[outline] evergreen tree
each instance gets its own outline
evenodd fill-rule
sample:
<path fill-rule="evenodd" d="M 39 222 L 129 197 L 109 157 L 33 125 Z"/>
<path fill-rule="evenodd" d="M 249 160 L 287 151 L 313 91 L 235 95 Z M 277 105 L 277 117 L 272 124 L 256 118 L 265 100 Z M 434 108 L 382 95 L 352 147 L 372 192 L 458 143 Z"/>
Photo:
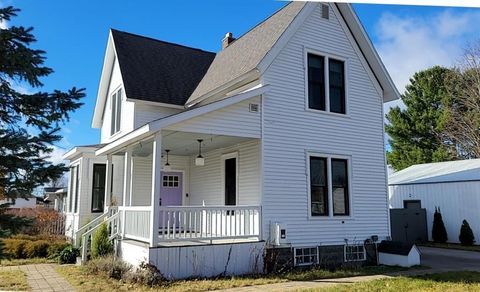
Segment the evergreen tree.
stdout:
<path fill-rule="evenodd" d="M 4 29 L 0 29 L 0 197 L 12 199 L 29 197 L 34 189 L 48 182 L 59 178 L 67 170 L 64 164 L 54 164 L 48 161 L 49 155 L 53 150 L 52 145 L 61 139 L 59 132 L 61 124 L 68 120 L 70 112 L 81 106 L 80 99 L 85 96 L 84 89 L 73 88 L 65 92 L 58 90 L 51 92 L 36 91 L 43 85 L 40 79 L 48 76 L 54 71 L 44 65 L 45 57 L 45 51 L 30 48 L 36 40 L 32 33 L 33 29 L 20 26 L 10 26 Z M 14 232 L 17 227 L 25 223 L 24 219 L 5 214 L 6 205 L 1 205 L 0 210 L 0 230 L 4 236 L 6 229 Z M 0 8 L 0 22 L 9 22 L 20 10 L 10 7 Z M 26 93 L 18 89 L 18 85 L 30 87 L 34 93 Z"/>
<path fill-rule="evenodd" d="M 83 89 L 78 90 L 74 87 L 66 92 L 58 90 L 51 92 L 37 92 L 29 94 L 19 92 L 16 88 L 15 84 L 24 84 L 29 86 L 34 90 L 43 86 L 40 78 L 46 77 L 54 71 L 44 65 L 45 57 L 45 51 L 29 48 L 36 40 L 32 33 L 33 28 L 12 26 L 5 29 L 0 29 L 0 173 L 0 189 L 2 197 L 13 198 L 24 198 L 30 196 L 35 188 L 60 177 L 66 169 L 65 165 L 61 164 L 56 165 L 48 161 L 49 155 L 53 150 L 52 145 L 61 139 L 59 132 L 61 124 L 69 119 L 69 113 L 81 106 L 80 99 L 85 95 Z M 0 9 L 0 21 L 9 21 L 20 10 L 10 7 Z"/>
<path fill-rule="evenodd" d="M 92 258 L 96 258 L 106 256 L 112 253 L 113 251 L 113 244 L 111 240 L 109 239 L 109 235 L 108 228 L 106 223 L 102 223 L 98 229 L 93 235 L 92 237 L 91 250 Z"/>
<path fill-rule="evenodd" d="M 475 242 L 474 238 L 475 239 L 473 232 L 468 223 L 467 220 L 463 220 L 460 231 L 459 240 L 460 241 L 462 245 L 471 246 Z"/>
<path fill-rule="evenodd" d="M 392 108 L 386 116 L 388 122 L 385 127 L 386 132 L 390 138 L 389 142 L 391 147 L 391 151 L 387 153 L 388 163 L 392 165 L 395 170 L 400 170 L 415 164 L 445 161 L 456 158 L 455 149 L 443 140 L 443 122 L 446 118 L 443 101 L 446 100 L 447 90 L 445 83 L 445 78 L 450 70 L 439 66 L 436 66 L 429 69 L 415 73 L 402 96 L 402 100 L 406 107 L 405 109 L 398 107 Z"/>
<path fill-rule="evenodd" d="M 435 207 L 434 219 L 433 223 L 432 232 L 432 238 L 434 242 L 441 243 L 445 243 L 448 239 L 447 233 L 446 230 L 439 207 Z"/>

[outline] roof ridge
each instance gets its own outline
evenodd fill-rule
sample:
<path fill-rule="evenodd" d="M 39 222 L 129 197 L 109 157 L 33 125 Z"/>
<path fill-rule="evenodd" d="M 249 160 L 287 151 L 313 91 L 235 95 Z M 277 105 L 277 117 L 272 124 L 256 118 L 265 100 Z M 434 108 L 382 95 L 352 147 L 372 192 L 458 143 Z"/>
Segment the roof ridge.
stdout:
<path fill-rule="evenodd" d="M 162 43 L 185 48 L 202 52 L 212 54 L 217 54 L 214 52 L 208 51 L 198 48 L 191 47 L 184 45 L 176 43 L 166 41 L 142 35 L 129 32 L 116 29 L 112 28 L 110 28 L 111 31 L 130 35 L 132 36 L 146 39 Z"/>

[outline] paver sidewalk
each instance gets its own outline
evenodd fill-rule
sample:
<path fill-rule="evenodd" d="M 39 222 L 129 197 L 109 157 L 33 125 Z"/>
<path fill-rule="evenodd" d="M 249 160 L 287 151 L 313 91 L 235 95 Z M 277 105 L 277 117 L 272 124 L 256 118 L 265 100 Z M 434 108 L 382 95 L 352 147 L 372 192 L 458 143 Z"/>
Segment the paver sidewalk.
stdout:
<path fill-rule="evenodd" d="M 27 282 L 30 287 L 30 291 L 53 292 L 59 291 L 63 292 L 70 291 L 75 291 L 75 289 L 61 276 L 55 271 L 55 264 L 31 264 L 33 265 L 10 266 L 4 267 L 0 267 L 0 270 L 20 270 L 24 271 L 27 275 Z"/>

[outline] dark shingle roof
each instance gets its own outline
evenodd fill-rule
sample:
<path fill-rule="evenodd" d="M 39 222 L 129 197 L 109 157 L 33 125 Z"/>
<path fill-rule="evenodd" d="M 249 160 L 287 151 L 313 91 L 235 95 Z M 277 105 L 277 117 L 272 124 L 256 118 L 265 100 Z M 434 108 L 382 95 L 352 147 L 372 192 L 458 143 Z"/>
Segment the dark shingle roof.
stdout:
<path fill-rule="evenodd" d="M 206 72 L 214 58 L 215 54 L 210 52 L 158 40 L 112 29 L 112 34 L 125 89 L 128 98 L 156 102 L 178 105 L 184 105 Z"/>

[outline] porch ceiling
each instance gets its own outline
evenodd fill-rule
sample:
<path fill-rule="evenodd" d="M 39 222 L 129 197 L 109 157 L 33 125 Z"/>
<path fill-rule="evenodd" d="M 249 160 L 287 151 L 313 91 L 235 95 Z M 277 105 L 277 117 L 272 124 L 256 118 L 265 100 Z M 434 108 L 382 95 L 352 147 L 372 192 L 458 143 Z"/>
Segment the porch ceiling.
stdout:
<path fill-rule="evenodd" d="M 203 139 L 202 148 L 202 153 L 204 153 L 216 149 L 231 146 L 251 140 L 252 138 L 218 135 L 185 132 L 169 131 L 162 131 L 162 150 L 169 149 L 171 155 L 194 155 L 198 153 L 198 144 L 197 139 Z"/>
<path fill-rule="evenodd" d="M 170 150 L 170 155 L 189 156 L 198 154 L 198 139 L 203 139 L 202 146 L 202 153 L 205 153 L 215 149 L 223 148 L 235 145 L 244 142 L 250 141 L 256 138 L 251 138 L 231 136 L 206 134 L 198 133 L 163 130 L 162 133 L 162 152 L 167 149 Z M 147 140 L 136 145 L 133 149 L 133 155 L 135 156 L 146 157 L 151 155 L 153 150 L 153 140 Z M 123 155 L 125 151 L 119 151 L 114 154 L 117 155 Z"/>

